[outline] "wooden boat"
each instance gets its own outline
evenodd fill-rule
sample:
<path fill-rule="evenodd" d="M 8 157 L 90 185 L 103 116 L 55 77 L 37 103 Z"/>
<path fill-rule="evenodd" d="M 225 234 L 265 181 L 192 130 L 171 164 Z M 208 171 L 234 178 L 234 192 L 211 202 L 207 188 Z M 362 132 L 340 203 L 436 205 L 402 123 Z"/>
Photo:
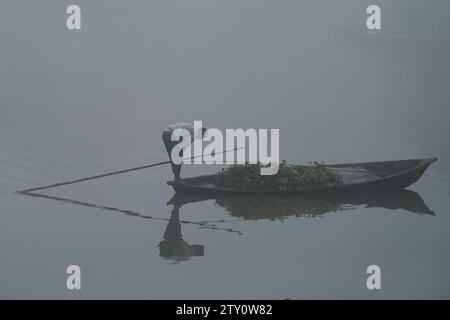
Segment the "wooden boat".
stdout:
<path fill-rule="evenodd" d="M 417 181 L 431 164 L 437 160 L 437 158 L 428 158 L 424 159 L 415 159 L 377 162 L 370 162 L 339 164 L 325 165 L 343 177 L 343 183 L 337 186 L 314 188 L 306 190 L 296 191 L 285 191 L 265 189 L 238 189 L 224 188 L 219 186 L 215 183 L 214 174 L 187 178 L 182 179 L 177 182 L 168 180 L 167 184 L 173 187 L 177 193 L 214 194 L 248 194 L 246 195 L 254 194 L 259 195 L 264 194 L 283 195 L 294 194 L 298 195 L 305 194 L 328 194 L 337 193 L 397 190 L 404 189 Z"/>

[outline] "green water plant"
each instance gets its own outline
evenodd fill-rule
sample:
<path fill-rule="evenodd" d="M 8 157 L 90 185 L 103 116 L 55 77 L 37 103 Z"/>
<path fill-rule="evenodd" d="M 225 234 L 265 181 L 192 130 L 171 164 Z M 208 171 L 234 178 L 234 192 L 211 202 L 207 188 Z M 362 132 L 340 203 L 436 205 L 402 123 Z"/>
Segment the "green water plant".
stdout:
<path fill-rule="evenodd" d="M 279 166 L 278 174 L 272 175 L 260 175 L 260 169 L 263 164 L 251 164 L 247 163 L 242 165 L 232 165 L 226 168 L 221 169 L 215 176 L 215 181 L 218 186 L 222 187 L 245 190 L 256 189 L 287 191 L 299 191 L 316 188 L 334 186 L 342 184 L 342 176 L 336 173 L 322 164 L 315 162 L 305 166 L 289 165 L 283 159 Z"/>

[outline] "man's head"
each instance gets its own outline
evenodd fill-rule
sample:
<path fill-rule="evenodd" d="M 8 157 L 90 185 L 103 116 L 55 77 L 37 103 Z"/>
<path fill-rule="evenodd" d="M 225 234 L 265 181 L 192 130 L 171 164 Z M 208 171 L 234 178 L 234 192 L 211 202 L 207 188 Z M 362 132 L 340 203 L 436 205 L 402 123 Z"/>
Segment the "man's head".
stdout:
<path fill-rule="evenodd" d="M 202 128 L 202 136 L 203 138 L 207 130 L 207 128 Z"/>

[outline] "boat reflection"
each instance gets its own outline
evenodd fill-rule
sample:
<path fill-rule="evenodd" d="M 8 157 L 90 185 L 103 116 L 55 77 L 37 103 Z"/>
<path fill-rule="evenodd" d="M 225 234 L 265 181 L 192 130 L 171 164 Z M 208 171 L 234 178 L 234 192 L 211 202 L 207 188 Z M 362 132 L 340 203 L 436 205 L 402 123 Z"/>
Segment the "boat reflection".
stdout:
<path fill-rule="evenodd" d="M 190 244 L 183 239 L 181 224 L 191 224 L 203 229 L 221 230 L 233 233 L 242 234 L 237 230 L 218 226 L 227 221 L 223 220 L 192 221 L 180 219 L 180 209 L 187 204 L 213 200 L 217 206 L 222 207 L 229 215 L 243 219 L 268 219 L 272 220 L 283 219 L 293 216 L 300 217 L 306 216 L 311 217 L 320 217 L 328 213 L 336 212 L 358 208 L 383 208 L 395 211 L 401 209 L 405 212 L 427 215 L 434 215 L 433 211 L 429 209 L 418 193 L 408 190 L 395 191 L 397 192 L 325 196 L 305 196 L 301 197 L 277 196 L 226 196 L 214 197 L 176 194 L 167 204 L 172 207 L 169 218 L 151 216 L 137 211 L 92 203 L 71 199 L 30 192 L 20 194 L 35 197 L 44 198 L 87 207 L 100 209 L 100 212 L 114 212 L 145 219 L 168 222 L 159 245 L 159 255 L 169 261 L 175 263 L 188 260 L 192 257 L 204 256 L 205 252 L 204 246 L 199 244 Z"/>
<path fill-rule="evenodd" d="M 408 212 L 426 215 L 434 215 L 433 211 L 429 209 L 418 193 L 410 190 L 400 190 L 400 191 L 385 193 L 360 193 L 344 195 L 321 195 L 297 197 L 283 196 L 218 196 L 212 197 L 195 195 L 177 194 L 167 203 L 179 207 L 189 203 L 211 200 L 215 200 L 215 204 L 225 209 L 227 213 L 234 217 L 239 217 L 245 219 L 280 219 L 291 216 L 307 216 L 311 217 L 318 216 L 322 216 L 328 213 L 337 212 L 357 208 L 355 207 L 372 208 L 383 208 L 391 210 L 403 209 Z"/>
<path fill-rule="evenodd" d="M 225 209 L 227 213 L 234 217 L 257 220 L 262 219 L 276 220 L 294 216 L 320 217 L 327 213 L 343 211 L 359 207 L 368 208 L 382 208 L 392 210 L 401 209 L 408 212 L 424 215 L 434 215 L 433 211 L 429 209 L 418 193 L 408 190 L 402 190 L 396 192 L 325 196 L 292 197 L 284 196 L 219 196 L 212 197 L 195 195 L 177 194 L 166 204 L 174 206 L 163 237 L 159 245 L 160 251 L 160 256 L 175 262 L 187 260 L 192 256 L 204 256 L 204 245 L 190 245 L 183 240 L 181 231 L 180 210 L 185 204 L 214 200 L 215 204 Z M 236 232 L 235 230 L 221 229 Z"/>

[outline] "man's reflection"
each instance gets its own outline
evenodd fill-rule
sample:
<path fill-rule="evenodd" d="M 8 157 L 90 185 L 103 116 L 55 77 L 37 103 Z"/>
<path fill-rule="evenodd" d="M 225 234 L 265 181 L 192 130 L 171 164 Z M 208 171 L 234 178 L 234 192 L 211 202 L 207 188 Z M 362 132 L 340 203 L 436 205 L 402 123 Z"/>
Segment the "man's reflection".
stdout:
<path fill-rule="evenodd" d="M 163 239 L 159 245 L 160 252 L 160 256 L 164 258 L 179 261 L 188 260 L 193 256 L 204 256 L 204 246 L 196 244 L 190 245 L 185 241 L 183 240 L 181 230 L 181 223 L 179 217 L 179 210 L 181 206 L 180 204 L 174 204 L 174 207 L 171 213 L 170 219 L 168 223 L 165 231 L 163 235 Z"/>

